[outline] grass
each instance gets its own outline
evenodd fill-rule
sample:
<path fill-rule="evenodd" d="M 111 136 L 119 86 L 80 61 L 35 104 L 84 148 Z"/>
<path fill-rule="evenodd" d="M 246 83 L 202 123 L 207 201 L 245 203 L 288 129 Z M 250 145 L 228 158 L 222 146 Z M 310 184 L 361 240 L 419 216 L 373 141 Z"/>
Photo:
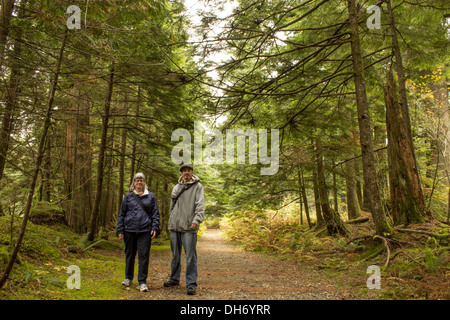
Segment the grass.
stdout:
<path fill-rule="evenodd" d="M 123 290 L 119 284 L 124 280 L 125 261 L 123 253 L 123 244 L 118 239 L 98 241 L 91 243 L 86 242 L 84 237 L 73 233 L 66 227 L 62 225 L 44 226 L 28 222 L 27 229 L 17 261 L 4 288 L 0 292 L 0 300 L 97 300 L 95 299 L 110 300 L 120 299 L 123 295 Z M 4 271 L 12 248 L 10 216 L 1 216 L 0 221 L 0 270 L 2 275 Z M 69 266 L 74 265 L 79 266 L 81 284 L 80 289 L 69 289 L 66 282 L 72 274 L 67 272 Z M 152 243 L 152 251 L 167 251 L 171 249 L 167 240 L 158 239 Z M 21 220 L 16 218 L 13 227 L 13 242 L 16 238 Z"/>

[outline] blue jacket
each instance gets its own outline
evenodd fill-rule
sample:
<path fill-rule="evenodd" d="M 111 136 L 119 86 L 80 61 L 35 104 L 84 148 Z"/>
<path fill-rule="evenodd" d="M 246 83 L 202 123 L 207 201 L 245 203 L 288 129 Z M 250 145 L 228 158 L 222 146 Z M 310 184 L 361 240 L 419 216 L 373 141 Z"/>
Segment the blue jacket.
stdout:
<path fill-rule="evenodd" d="M 157 201 L 155 195 L 147 190 L 146 189 L 142 196 L 135 194 L 149 210 L 150 216 L 148 215 L 134 197 L 131 192 L 126 194 L 122 202 L 117 224 L 117 234 L 123 234 L 124 232 L 144 232 L 157 231 L 159 228 L 159 222 L 160 216 Z"/>

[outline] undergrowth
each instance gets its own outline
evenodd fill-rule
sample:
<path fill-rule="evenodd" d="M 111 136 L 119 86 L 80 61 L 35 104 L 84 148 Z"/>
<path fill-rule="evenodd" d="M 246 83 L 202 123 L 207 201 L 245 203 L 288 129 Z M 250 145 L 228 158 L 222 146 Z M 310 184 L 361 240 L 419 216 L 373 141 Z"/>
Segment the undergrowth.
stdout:
<path fill-rule="evenodd" d="M 427 235 L 396 233 L 384 243 L 379 237 L 375 237 L 372 220 L 355 225 L 347 224 L 351 234 L 348 238 L 340 236 L 327 236 L 326 227 L 301 225 L 295 216 L 279 215 L 275 212 L 262 210 L 258 208 L 251 207 L 246 210 L 233 212 L 224 216 L 220 225 L 225 231 L 230 240 L 240 245 L 245 249 L 275 255 L 281 259 L 295 261 L 323 271 L 338 283 L 350 285 L 355 288 L 355 295 L 359 298 L 394 299 L 450 299 L 449 287 L 449 237 L 431 237 Z M 366 272 L 369 265 L 378 265 L 381 270 L 382 285 L 380 290 L 368 289 L 366 281 L 369 276 Z M 436 222 L 422 224 L 415 227 L 431 231 L 435 234 L 448 234 L 450 230 L 448 225 Z M 389 249 L 389 257 L 386 250 Z"/>
<path fill-rule="evenodd" d="M 117 299 L 124 294 L 120 284 L 124 278 L 125 262 L 122 254 L 123 250 L 123 242 L 114 237 L 110 240 L 98 239 L 92 242 L 87 241 L 87 235 L 80 235 L 73 233 L 67 226 L 60 224 L 48 225 L 37 225 L 29 220 L 18 258 L 4 287 L 0 292 L 0 300 L 28 300 L 43 299 L 68 300 Z M 0 216 L 0 273 L 3 274 L 11 253 L 21 222 L 21 218 L 15 218 L 11 226 L 11 216 Z M 67 282 L 72 273 L 68 273 L 68 267 L 74 265 L 79 266 L 81 284 L 80 289 L 68 289 Z M 166 240 L 160 239 L 152 242 L 152 250 L 170 250 Z"/>

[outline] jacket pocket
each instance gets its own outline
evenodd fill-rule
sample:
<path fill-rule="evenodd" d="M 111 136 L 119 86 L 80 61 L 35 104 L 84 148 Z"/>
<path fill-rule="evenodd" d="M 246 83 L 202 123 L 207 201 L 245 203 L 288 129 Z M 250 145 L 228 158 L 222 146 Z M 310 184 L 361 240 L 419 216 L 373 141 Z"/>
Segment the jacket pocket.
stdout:
<path fill-rule="evenodd" d="M 189 215 L 186 217 L 185 230 L 193 231 L 191 230 L 197 230 L 191 226 L 193 221 L 193 220 Z"/>

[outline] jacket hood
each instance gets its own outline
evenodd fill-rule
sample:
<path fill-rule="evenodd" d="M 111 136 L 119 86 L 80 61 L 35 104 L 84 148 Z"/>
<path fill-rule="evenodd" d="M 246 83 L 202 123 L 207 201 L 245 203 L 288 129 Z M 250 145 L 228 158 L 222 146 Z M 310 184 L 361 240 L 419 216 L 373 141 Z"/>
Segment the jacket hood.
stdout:
<path fill-rule="evenodd" d="M 190 181 L 189 180 L 186 184 L 191 184 L 197 181 L 200 181 L 200 178 L 194 175 L 193 175 Z M 183 178 L 181 175 L 180 178 L 178 180 L 178 184 L 185 184 Z"/>

